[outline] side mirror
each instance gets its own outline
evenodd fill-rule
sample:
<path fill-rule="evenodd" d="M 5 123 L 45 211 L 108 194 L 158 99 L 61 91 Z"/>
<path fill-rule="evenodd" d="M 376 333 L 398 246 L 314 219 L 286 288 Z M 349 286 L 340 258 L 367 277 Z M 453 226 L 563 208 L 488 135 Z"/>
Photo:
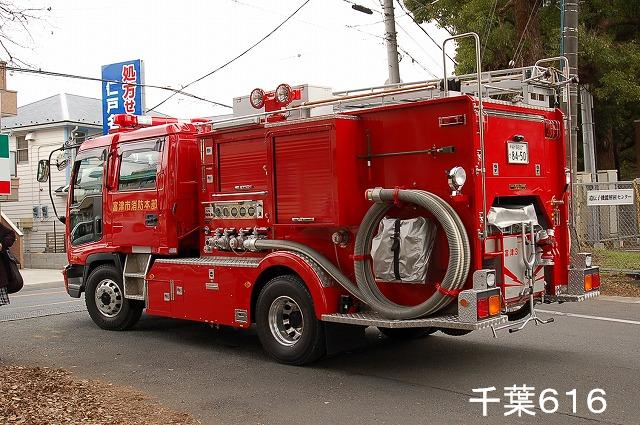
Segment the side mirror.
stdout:
<path fill-rule="evenodd" d="M 69 159 L 67 155 L 65 153 L 61 152 L 62 153 L 59 153 L 56 159 L 56 167 L 58 171 L 62 171 L 66 168 L 69 163 Z"/>
<path fill-rule="evenodd" d="M 41 183 L 47 182 L 49 178 L 50 165 L 48 160 L 43 159 L 38 162 L 37 175 L 37 181 Z"/>

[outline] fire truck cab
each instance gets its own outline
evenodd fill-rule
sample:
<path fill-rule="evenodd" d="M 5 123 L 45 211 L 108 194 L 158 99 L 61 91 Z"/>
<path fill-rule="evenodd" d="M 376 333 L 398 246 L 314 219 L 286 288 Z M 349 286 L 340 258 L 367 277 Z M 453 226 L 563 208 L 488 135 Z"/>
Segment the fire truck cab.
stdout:
<path fill-rule="evenodd" d="M 566 168 L 565 118 L 555 104 L 567 77 L 539 65 L 518 71 L 526 99 L 497 100 L 483 91 L 481 73 L 448 82 L 435 81 L 334 93 L 322 87 L 280 85 L 275 91 L 254 90 L 251 95 L 235 99 L 236 117 L 218 121 L 187 121 L 118 115 L 119 131 L 82 143 L 75 158 L 66 217 L 69 265 L 63 270 L 68 294 L 79 298 L 83 292 L 91 318 L 102 328 L 121 331 L 135 325 L 144 309 L 147 314 L 243 328 L 254 324 L 264 348 L 279 361 L 291 364 L 309 363 L 362 335 L 365 326 L 376 326 L 390 338 L 416 337 L 438 331 L 457 336 L 482 328 L 520 330 L 529 322 L 549 323 L 535 315 L 536 302 L 579 301 L 598 295 L 599 269 L 591 264 L 589 253 L 570 255 L 570 174 Z M 513 70 L 504 81 L 513 82 Z M 499 77 L 491 86 L 501 88 Z"/>

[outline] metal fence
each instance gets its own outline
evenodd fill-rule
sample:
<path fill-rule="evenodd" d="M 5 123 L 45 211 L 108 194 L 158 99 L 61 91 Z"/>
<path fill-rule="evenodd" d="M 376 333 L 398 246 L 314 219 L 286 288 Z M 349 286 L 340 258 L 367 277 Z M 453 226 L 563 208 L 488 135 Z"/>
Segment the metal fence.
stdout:
<path fill-rule="evenodd" d="M 45 252 L 52 253 L 62 253 L 66 252 L 65 239 L 65 232 L 46 232 L 46 239 Z"/>
<path fill-rule="evenodd" d="M 576 183 L 574 187 L 576 223 L 576 230 L 581 250 L 593 252 L 597 261 L 604 270 L 630 272 L 640 272 L 640 179 L 628 181 L 597 183 Z"/>

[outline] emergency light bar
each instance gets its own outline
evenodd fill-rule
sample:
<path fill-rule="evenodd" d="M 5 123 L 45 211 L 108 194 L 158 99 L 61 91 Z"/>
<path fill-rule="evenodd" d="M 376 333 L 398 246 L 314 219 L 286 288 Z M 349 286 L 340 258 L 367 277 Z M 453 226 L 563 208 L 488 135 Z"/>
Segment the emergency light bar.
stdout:
<path fill-rule="evenodd" d="M 187 124 L 204 123 L 209 121 L 203 118 L 185 119 L 179 119 L 171 117 L 156 117 L 139 115 L 123 114 L 116 114 L 113 120 L 114 124 L 122 128 L 148 127 L 160 125 L 178 123 Z"/>

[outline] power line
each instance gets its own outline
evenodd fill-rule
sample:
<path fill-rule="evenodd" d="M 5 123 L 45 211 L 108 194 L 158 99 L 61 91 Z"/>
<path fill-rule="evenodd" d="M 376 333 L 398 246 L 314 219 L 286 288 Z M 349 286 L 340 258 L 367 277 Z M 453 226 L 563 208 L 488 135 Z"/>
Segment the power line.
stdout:
<path fill-rule="evenodd" d="M 311 1 L 309 0 L 305 0 L 297 9 L 278 25 L 271 31 L 255 43 L 236 56 L 217 68 L 190 82 L 182 87 L 182 90 L 202 80 L 223 69 L 243 56 L 263 42 L 283 26 L 287 22 L 292 18 L 305 6 Z M 177 94 L 173 93 L 155 106 L 145 112 L 149 112 L 160 106 Z"/>
<path fill-rule="evenodd" d="M 83 80 L 101 82 L 122 84 L 122 81 L 114 80 L 110 80 L 94 77 L 83 76 L 74 74 L 63 73 L 39 69 L 21 68 L 22 67 L 5 66 L 6 70 L 14 72 L 33 74 L 50 76 Z M 132 82 L 127 84 L 139 87 L 150 88 L 169 91 L 173 92 L 172 96 L 178 94 L 179 94 L 226 108 L 233 108 L 231 106 L 211 100 L 177 89 L 171 88 L 172 87 L 135 83 Z"/>
<path fill-rule="evenodd" d="M 398 22 L 396 22 L 396 25 L 404 32 L 406 36 L 414 42 L 427 56 L 430 60 L 438 66 L 439 66 L 438 61 L 436 61 L 426 49 L 422 48 L 422 47 L 414 37 L 412 37 L 410 33 Z M 435 78 L 439 78 L 439 77 L 435 75 L 432 71 L 428 70 L 424 69 Z M 421 64 L 419 65 L 423 67 L 424 68 Z M 411 55 L 409 55 L 412 59 Z"/>
<path fill-rule="evenodd" d="M 491 31 L 493 22 L 493 19 L 495 12 L 497 6 L 498 0 L 495 0 L 494 4 L 489 20 L 487 24 L 487 29 L 483 32 L 485 32 L 485 40 L 481 55 L 481 61 L 482 61 L 486 48 Z"/>
<path fill-rule="evenodd" d="M 399 5 L 402 9 L 411 19 L 420 29 L 440 50 L 444 52 L 442 46 L 438 43 L 432 37 L 417 21 L 413 15 L 409 13 L 402 3 L 398 0 L 396 0 Z M 455 65 L 459 64 L 445 52 L 446 57 L 450 59 Z"/>
<path fill-rule="evenodd" d="M 514 56 L 512 60 L 512 66 L 515 67 L 516 60 L 519 60 L 519 57 L 523 51 L 519 51 L 524 48 L 524 37 L 527 31 L 530 22 L 535 12 L 537 13 L 538 7 L 537 9 L 538 0 L 535 0 L 527 21 L 522 33 L 519 41 L 515 51 L 514 52 Z"/>
<path fill-rule="evenodd" d="M 401 52 L 409 57 L 412 61 L 418 65 L 425 71 L 430 74 L 435 78 L 439 78 L 431 71 L 427 68 L 407 51 L 398 44 L 398 48 Z M 359 32 L 371 37 L 377 38 L 382 40 L 383 46 L 387 39 L 383 36 L 379 35 L 370 33 L 362 30 L 354 26 L 345 25 L 345 27 Z"/>

